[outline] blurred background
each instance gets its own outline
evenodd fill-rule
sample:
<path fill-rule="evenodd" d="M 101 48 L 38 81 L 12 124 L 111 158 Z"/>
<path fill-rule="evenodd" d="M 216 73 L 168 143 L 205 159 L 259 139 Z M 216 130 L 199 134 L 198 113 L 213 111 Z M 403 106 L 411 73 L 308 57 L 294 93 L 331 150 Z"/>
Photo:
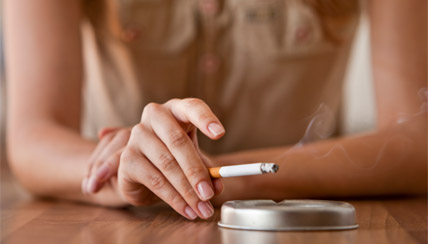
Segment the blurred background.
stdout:
<path fill-rule="evenodd" d="M 342 113 L 341 127 L 344 134 L 351 134 L 374 129 L 375 123 L 375 103 L 370 63 L 369 26 L 368 19 L 364 11 L 360 18 L 360 22 L 354 42 L 351 57 L 348 65 L 344 88 L 344 99 L 342 109 Z M 3 9 L 2 0 L 0 0 L 0 127 L 1 131 L 0 146 L 0 153 L 2 176 L 7 170 L 5 144 L 5 137 L 6 99 L 6 88 L 5 72 L 3 40 Z"/>

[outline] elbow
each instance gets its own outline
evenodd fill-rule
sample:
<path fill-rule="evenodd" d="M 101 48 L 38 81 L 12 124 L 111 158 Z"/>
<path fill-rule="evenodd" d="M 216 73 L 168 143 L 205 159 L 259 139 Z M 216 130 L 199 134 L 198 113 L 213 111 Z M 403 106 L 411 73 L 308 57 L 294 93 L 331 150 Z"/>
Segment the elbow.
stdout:
<path fill-rule="evenodd" d="M 31 179 L 32 175 L 25 169 L 27 168 L 24 161 L 19 159 L 19 157 L 18 157 L 12 153 L 8 149 L 8 155 L 7 159 L 9 167 L 15 179 L 20 185 L 24 189 L 31 194 L 35 196 L 39 196 L 42 195 L 40 191 L 41 190 L 37 188 L 36 182 Z"/>
<path fill-rule="evenodd" d="M 30 153 L 28 149 L 28 143 L 24 143 L 11 133 L 8 133 L 6 143 L 6 150 L 7 162 L 12 173 L 15 178 L 18 182 L 26 191 L 35 196 L 40 196 L 44 195 L 37 180 L 38 176 L 38 172 L 34 164 L 30 159 L 29 155 Z"/>

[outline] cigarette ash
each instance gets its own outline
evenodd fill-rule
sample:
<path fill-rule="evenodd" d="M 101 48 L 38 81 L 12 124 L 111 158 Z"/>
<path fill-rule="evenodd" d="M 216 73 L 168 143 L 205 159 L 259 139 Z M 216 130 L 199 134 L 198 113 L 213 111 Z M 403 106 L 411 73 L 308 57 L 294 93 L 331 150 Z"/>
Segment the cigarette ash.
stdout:
<path fill-rule="evenodd" d="M 261 170 L 263 174 L 266 173 L 275 173 L 279 170 L 279 166 L 277 164 L 273 163 L 262 163 L 260 167 Z"/>

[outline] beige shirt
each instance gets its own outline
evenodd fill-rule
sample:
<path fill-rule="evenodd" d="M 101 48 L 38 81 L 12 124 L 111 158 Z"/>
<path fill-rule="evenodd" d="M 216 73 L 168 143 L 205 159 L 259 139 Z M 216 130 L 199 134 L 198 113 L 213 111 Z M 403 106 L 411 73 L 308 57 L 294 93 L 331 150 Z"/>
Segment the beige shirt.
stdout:
<path fill-rule="evenodd" d="M 99 129 L 106 126 L 128 126 L 138 123 L 144 106 L 150 102 L 163 103 L 172 98 L 198 97 L 204 100 L 212 109 L 226 128 L 226 134 L 223 139 L 213 142 L 203 136 L 199 138 L 201 148 L 211 153 L 221 153 L 239 150 L 285 145 L 298 142 L 303 136 L 314 114 L 321 107 L 326 108 L 337 118 L 341 99 L 343 79 L 352 40 L 358 21 L 359 10 L 358 1 L 310 0 L 119 0 L 105 2 L 93 0 L 87 6 L 88 21 L 83 25 L 83 36 L 86 72 L 83 134 L 94 139 Z M 325 128 L 334 126 L 334 119 L 319 124 Z"/>

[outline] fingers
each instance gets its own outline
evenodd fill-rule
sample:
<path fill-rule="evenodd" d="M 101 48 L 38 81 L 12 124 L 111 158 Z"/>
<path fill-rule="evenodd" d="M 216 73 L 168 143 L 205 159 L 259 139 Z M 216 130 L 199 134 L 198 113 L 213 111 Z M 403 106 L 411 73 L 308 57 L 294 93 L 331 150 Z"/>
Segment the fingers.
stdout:
<path fill-rule="evenodd" d="M 88 161 L 89 161 L 89 165 L 86 172 L 85 176 L 88 177 L 94 164 L 96 160 L 104 149 L 106 145 L 108 145 L 110 142 L 114 137 L 114 135 L 112 134 L 108 134 L 110 135 L 105 136 L 97 145 L 95 149 L 92 153 Z"/>
<path fill-rule="evenodd" d="M 124 147 L 127 143 L 129 138 L 130 133 L 128 129 L 123 129 L 114 134 L 110 134 L 104 135 L 105 139 L 99 143 L 99 147 L 95 150 L 91 159 L 91 166 L 87 177 L 83 180 L 82 185 L 82 192 L 91 194 L 98 192 L 103 186 L 105 182 L 113 176 L 117 174 L 118 167 L 119 165 L 121 152 Z M 101 150 L 96 150 L 99 148 Z"/>
<path fill-rule="evenodd" d="M 106 127 L 102 128 L 101 130 L 99 130 L 98 134 L 98 138 L 101 139 L 106 135 L 112 132 L 114 132 L 120 129 L 121 128 L 115 127 Z"/>
<path fill-rule="evenodd" d="M 138 143 L 139 149 L 147 158 L 165 177 L 188 204 L 200 218 L 209 218 L 213 213 L 211 210 L 210 203 L 208 202 L 201 201 L 191 185 L 174 157 L 167 148 L 152 131 L 146 128 L 144 125 L 140 124 L 133 129 L 133 136 L 131 139 L 131 144 L 134 140 L 141 143 Z"/>
<path fill-rule="evenodd" d="M 213 179 L 212 181 L 214 188 L 216 196 L 217 195 L 221 193 L 223 191 L 224 187 L 224 186 L 221 179 L 219 178 L 215 178 L 217 179 Z"/>
<path fill-rule="evenodd" d="M 90 174 L 95 163 L 95 161 L 103 150 L 106 145 L 110 142 L 113 137 L 113 135 L 108 135 L 100 141 L 97 145 L 95 149 L 92 153 L 88 161 L 88 165 L 87 169 L 85 173 L 84 179 L 82 180 L 81 189 L 83 194 L 88 194 L 88 187 L 87 187 Z"/>
<path fill-rule="evenodd" d="M 143 185 L 172 207 L 176 211 L 188 219 L 194 219 L 198 216 L 194 211 L 160 171 L 152 164 L 139 152 L 128 147 L 127 148 L 122 155 L 119 173 L 119 187 L 125 199 L 127 199 L 132 205 L 146 205 L 151 197 L 138 184 Z M 211 206 L 205 206 L 208 208 Z"/>
<path fill-rule="evenodd" d="M 187 134 L 178 123 L 172 114 L 165 108 L 159 105 L 160 106 L 152 106 L 147 113 L 152 113 L 147 118 L 148 121 L 143 121 L 143 123 L 148 124 L 157 136 L 166 146 L 181 168 L 190 184 L 198 194 L 200 199 L 206 201 L 214 196 L 214 191 L 208 171 L 201 159 L 198 152 Z"/>
<path fill-rule="evenodd" d="M 185 217 L 192 219 L 197 217 L 208 218 L 214 213 L 214 209 L 208 200 L 222 191 L 223 187 L 220 179 L 212 180 L 197 148 L 196 127 L 212 139 L 218 139 L 224 135 L 225 131 L 219 120 L 207 105 L 198 99 L 184 99 L 182 100 L 172 100 L 165 105 L 151 104 L 147 105 L 143 111 L 141 123 L 135 126 L 126 140 L 120 140 L 110 134 L 117 134 L 116 128 L 110 128 L 100 131 L 99 136 L 103 142 L 102 149 L 95 149 L 88 178 L 83 181 L 84 191 L 91 192 L 97 192 L 102 186 L 103 182 L 117 172 L 120 192 L 133 205 L 145 205 L 153 202 L 156 195 Z M 123 153 L 119 150 L 125 145 Z"/>
<path fill-rule="evenodd" d="M 223 126 L 218 119 L 214 114 L 206 103 L 199 99 L 195 98 L 188 98 L 186 99 L 173 99 L 169 101 L 165 104 L 170 110 L 174 116 L 176 118 L 181 122 L 186 123 L 190 123 L 197 127 L 201 132 L 210 138 L 215 140 L 220 138 L 224 135 L 225 131 Z"/>
<path fill-rule="evenodd" d="M 96 193 L 104 186 L 105 182 L 113 176 L 117 174 L 118 167 L 119 165 L 121 152 L 120 151 L 113 154 L 113 155 L 106 159 L 100 162 L 91 172 L 89 177 L 88 178 L 86 189 L 87 193 L 91 194 Z"/>

